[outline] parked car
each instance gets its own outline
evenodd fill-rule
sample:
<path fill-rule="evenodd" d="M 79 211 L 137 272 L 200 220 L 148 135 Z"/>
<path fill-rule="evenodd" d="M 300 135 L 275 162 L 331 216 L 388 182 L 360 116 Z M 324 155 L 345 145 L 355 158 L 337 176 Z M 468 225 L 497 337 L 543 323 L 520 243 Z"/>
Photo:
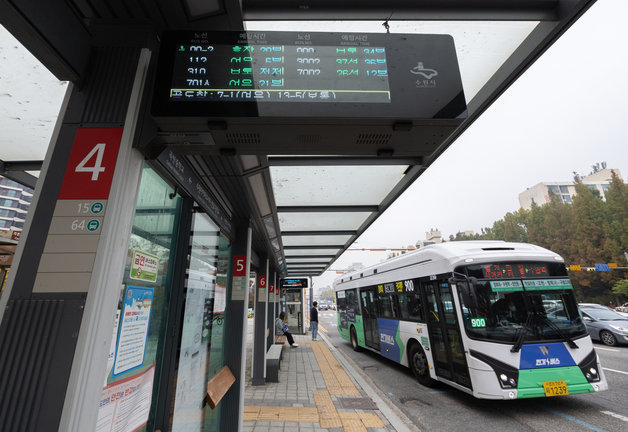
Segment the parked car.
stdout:
<path fill-rule="evenodd" d="M 591 303 L 579 303 L 580 308 L 584 307 L 588 307 L 606 310 L 609 310 L 614 311 L 625 317 L 628 317 L 628 313 L 619 311 L 616 310 L 618 309 L 613 309 L 607 306 Z"/>
<path fill-rule="evenodd" d="M 606 345 L 613 346 L 620 344 L 628 344 L 628 318 L 625 317 L 607 307 L 599 305 L 593 306 L 584 306 L 580 305 L 580 309 L 587 329 L 592 339 L 600 341 Z"/>
<path fill-rule="evenodd" d="M 252 318 L 254 316 L 254 312 L 253 308 L 248 308 L 248 318 Z"/>
<path fill-rule="evenodd" d="M 336 305 L 332 303 L 329 308 L 332 310 L 336 310 Z"/>
<path fill-rule="evenodd" d="M 628 313 L 628 303 L 624 303 L 623 305 L 616 307 L 616 309 L 615 310 L 620 313 Z"/>
<path fill-rule="evenodd" d="M 320 304 L 319 306 L 319 310 L 328 310 L 329 308 L 327 304 Z"/>

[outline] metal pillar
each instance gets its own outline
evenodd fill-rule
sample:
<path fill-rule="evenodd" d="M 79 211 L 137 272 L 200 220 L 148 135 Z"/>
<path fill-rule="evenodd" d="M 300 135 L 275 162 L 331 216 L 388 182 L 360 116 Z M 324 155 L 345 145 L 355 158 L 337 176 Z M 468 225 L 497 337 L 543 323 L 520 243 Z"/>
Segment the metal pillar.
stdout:
<path fill-rule="evenodd" d="M 231 431 L 241 431 L 243 424 L 244 394 L 245 385 L 246 357 L 248 290 L 248 277 L 250 270 L 252 231 L 247 222 L 235 223 L 236 236 L 232 246 L 233 259 L 231 268 L 232 280 L 227 296 L 225 351 L 225 362 L 236 378 L 236 381 L 221 401 L 221 421 L 220 430 Z"/>
<path fill-rule="evenodd" d="M 81 431 L 94 430 L 112 333 L 111 328 L 119 294 L 113 287 L 121 285 L 143 159 L 133 146 L 150 56 L 150 51 L 133 48 L 96 48 L 92 53 L 90 70 L 80 88 L 70 86 L 44 163 L 11 274 L 9 285 L 0 305 L 0 430 L 50 430 Z M 73 157 L 86 158 L 84 145 L 95 148 L 85 136 L 92 134 L 106 158 L 86 165 L 101 172 L 88 173 L 85 189 L 75 199 L 64 195 L 70 186 L 75 193 L 78 184 L 72 181 L 85 159 L 76 166 Z M 89 204 L 91 195 L 100 203 L 97 213 L 92 209 L 84 212 L 74 204 Z M 97 198 L 96 187 L 106 178 L 105 199 Z M 119 146 L 111 162 L 106 154 Z M 90 229 L 83 232 L 81 225 Z"/>
<path fill-rule="evenodd" d="M 276 304 L 275 288 L 276 286 L 276 274 L 275 270 L 269 272 L 268 295 L 267 327 L 269 331 L 266 342 L 266 349 L 267 351 L 274 342 L 275 332 L 274 327 Z"/>
<path fill-rule="evenodd" d="M 268 276 L 269 260 L 262 256 L 260 261 L 264 264 L 257 277 L 257 289 L 255 297 L 256 301 L 255 306 L 255 314 L 254 318 L 255 322 L 253 339 L 252 386 L 265 385 L 266 359 L 267 306 L 268 288 Z"/>

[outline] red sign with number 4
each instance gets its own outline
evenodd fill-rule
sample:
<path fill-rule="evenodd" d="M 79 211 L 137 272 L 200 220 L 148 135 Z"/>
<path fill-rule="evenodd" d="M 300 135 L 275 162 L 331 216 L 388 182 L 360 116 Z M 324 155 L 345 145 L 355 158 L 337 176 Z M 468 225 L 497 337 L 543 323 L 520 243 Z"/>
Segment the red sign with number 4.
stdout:
<path fill-rule="evenodd" d="M 59 199 L 107 199 L 109 195 L 123 130 L 122 128 L 79 128 L 76 133 L 70 156 L 59 195 Z"/>

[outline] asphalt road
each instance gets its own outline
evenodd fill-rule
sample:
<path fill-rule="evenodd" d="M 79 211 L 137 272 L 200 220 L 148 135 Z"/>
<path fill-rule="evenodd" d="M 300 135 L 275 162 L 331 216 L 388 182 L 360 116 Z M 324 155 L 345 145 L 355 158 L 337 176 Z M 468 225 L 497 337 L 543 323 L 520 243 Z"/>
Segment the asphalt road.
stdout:
<path fill-rule="evenodd" d="M 609 391 L 590 394 L 550 398 L 503 401 L 480 400 L 460 391 L 441 384 L 434 388 L 424 387 L 416 381 L 410 370 L 371 352 L 353 352 L 350 343 L 338 335 L 336 311 L 319 311 L 319 321 L 327 331 L 326 336 L 336 348 L 353 362 L 389 400 L 391 404 L 397 406 L 414 425 L 423 431 L 476 431 L 480 432 L 507 431 L 577 432 L 582 431 L 611 432 L 628 431 L 628 345 L 610 348 L 596 343 L 595 347 L 601 360 L 609 385 Z"/>

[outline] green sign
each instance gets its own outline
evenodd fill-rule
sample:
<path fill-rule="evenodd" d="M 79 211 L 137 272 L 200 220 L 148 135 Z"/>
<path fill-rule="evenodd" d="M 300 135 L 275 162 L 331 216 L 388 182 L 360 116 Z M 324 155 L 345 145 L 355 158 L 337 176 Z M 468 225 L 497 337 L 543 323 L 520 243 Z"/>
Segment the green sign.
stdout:
<path fill-rule="evenodd" d="M 157 281 L 159 265 L 159 259 L 157 256 L 138 250 L 134 250 L 131 266 L 130 278 L 147 282 L 155 282 Z"/>
<path fill-rule="evenodd" d="M 486 327 L 486 322 L 484 318 L 471 318 L 471 326 L 475 328 L 482 328 Z"/>
<path fill-rule="evenodd" d="M 537 280 L 524 280 L 523 284 L 528 291 L 546 290 L 555 290 L 574 289 L 569 279 L 539 279 Z"/>
<path fill-rule="evenodd" d="M 87 225 L 87 229 L 90 231 L 95 231 L 99 228 L 100 224 L 99 220 L 93 219 L 89 221 Z"/>
<path fill-rule="evenodd" d="M 91 212 L 94 214 L 96 214 L 101 213 L 104 207 L 102 203 L 100 202 L 94 202 L 91 207 Z"/>
<path fill-rule="evenodd" d="M 505 281 L 490 281 L 491 290 L 494 292 L 506 292 L 523 291 L 523 286 L 520 280 L 509 280 Z"/>

